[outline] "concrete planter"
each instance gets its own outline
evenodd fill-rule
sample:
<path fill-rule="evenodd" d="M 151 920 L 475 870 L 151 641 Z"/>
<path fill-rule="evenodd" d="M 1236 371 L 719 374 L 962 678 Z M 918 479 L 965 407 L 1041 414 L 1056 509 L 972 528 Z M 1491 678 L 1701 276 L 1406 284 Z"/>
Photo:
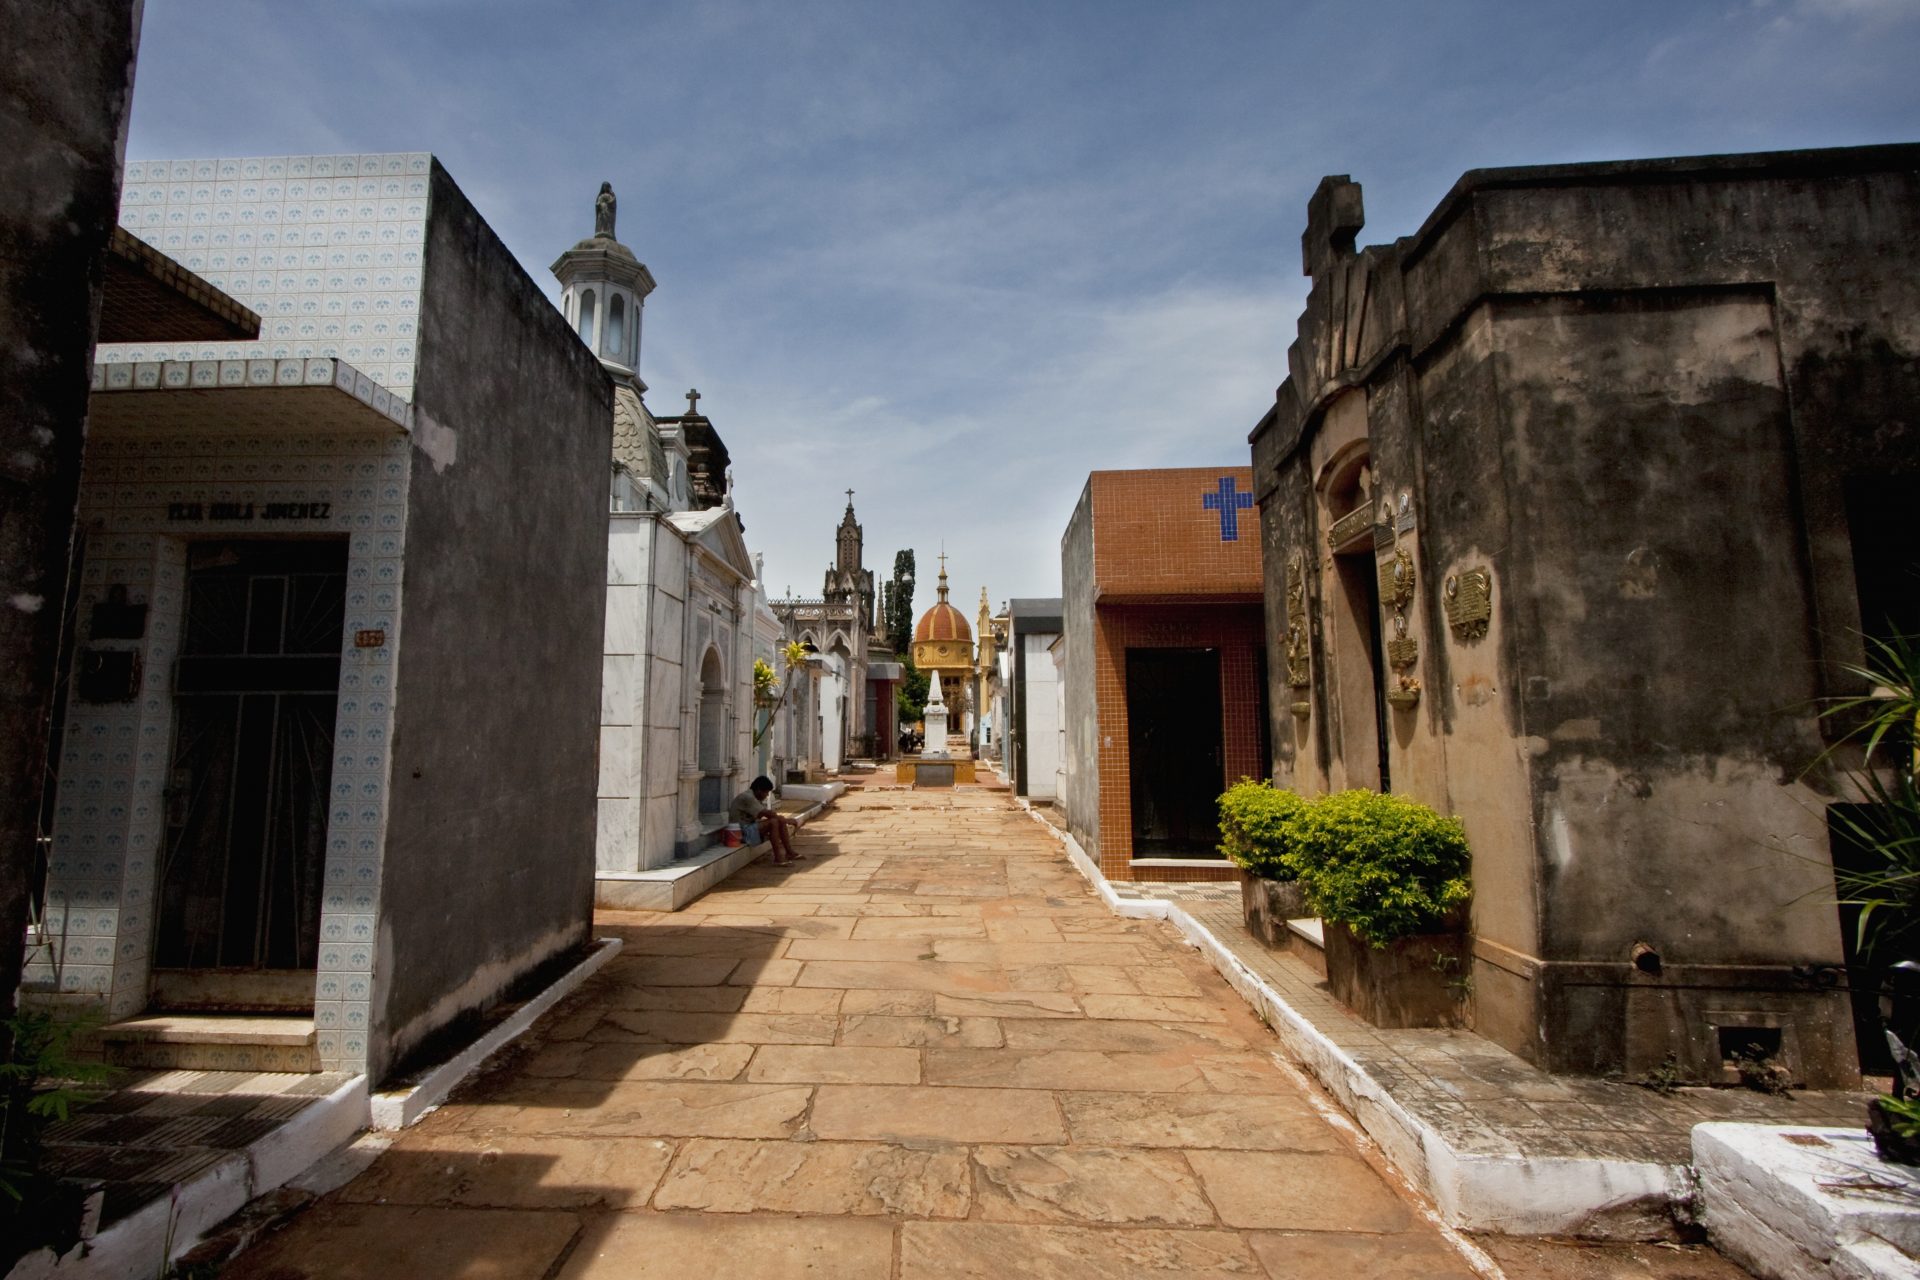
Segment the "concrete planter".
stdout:
<path fill-rule="evenodd" d="M 1405 937 L 1376 949 L 1341 922 L 1324 922 L 1324 946 L 1329 989 L 1342 1002 L 1373 1025 L 1384 1028 L 1456 1027 L 1465 1025 L 1470 939 L 1464 930 Z"/>
<path fill-rule="evenodd" d="M 1253 875 L 1243 869 L 1238 872 L 1241 889 L 1244 921 L 1250 933 L 1270 950 L 1283 951 L 1289 948 L 1287 920 L 1309 916 L 1298 881 L 1277 881 Z"/>

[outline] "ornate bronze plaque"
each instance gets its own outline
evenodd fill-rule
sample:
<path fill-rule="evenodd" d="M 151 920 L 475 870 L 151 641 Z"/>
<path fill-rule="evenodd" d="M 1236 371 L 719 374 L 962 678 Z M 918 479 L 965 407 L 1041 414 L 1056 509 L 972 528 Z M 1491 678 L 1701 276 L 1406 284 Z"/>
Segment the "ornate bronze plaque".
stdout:
<path fill-rule="evenodd" d="M 1491 613 L 1491 578 L 1488 570 L 1475 568 L 1448 577 L 1443 588 L 1444 605 L 1450 629 L 1460 640 L 1475 640 L 1487 635 Z"/>
<path fill-rule="evenodd" d="M 1396 669 L 1403 669 L 1413 667 L 1418 662 L 1418 639 L 1413 637 L 1401 637 L 1388 640 L 1385 645 L 1387 658 L 1390 666 Z"/>
<path fill-rule="evenodd" d="M 1337 550 L 1356 540 L 1373 528 L 1373 512 L 1371 504 L 1363 504 L 1334 521 L 1327 537 L 1329 546 Z"/>
<path fill-rule="evenodd" d="M 1405 549 L 1396 549 L 1392 560 L 1383 562 L 1379 566 L 1379 590 L 1382 601 L 1390 607 L 1397 610 L 1404 609 L 1413 599 L 1416 583 L 1415 566 L 1411 556 Z"/>

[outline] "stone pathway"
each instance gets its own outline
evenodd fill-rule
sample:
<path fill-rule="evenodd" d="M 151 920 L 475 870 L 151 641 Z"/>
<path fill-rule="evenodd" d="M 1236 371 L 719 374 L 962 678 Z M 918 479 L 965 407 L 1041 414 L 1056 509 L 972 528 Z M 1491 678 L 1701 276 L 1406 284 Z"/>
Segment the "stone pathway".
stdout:
<path fill-rule="evenodd" d="M 855 789 L 800 837 L 807 859 L 794 868 L 752 867 L 678 916 L 603 915 L 600 932 L 622 935 L 627 949 L 537 1027 L 522 1047 L 405 1135 L 367 1171 L 240 1258 L 225 1275 L 251 1278 L 789 1276 L 879 1277 L 1352 1276 L 1465 1280 L 1474 1270 L 1396 1185 L 1329 1123 L 1272 1055 L 1276 1041 L 1202 959 L 1160 925 L 1109 916 L 1043 830 L 994 791 L 911 792 Z"/>

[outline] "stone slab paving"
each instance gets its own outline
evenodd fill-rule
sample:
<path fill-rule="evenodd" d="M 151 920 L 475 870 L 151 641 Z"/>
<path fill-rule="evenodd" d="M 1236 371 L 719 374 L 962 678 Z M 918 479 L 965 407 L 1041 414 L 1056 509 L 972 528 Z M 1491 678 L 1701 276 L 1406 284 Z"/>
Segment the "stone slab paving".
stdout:
<path fill-rule="evenodd" d="M 967 788 L 935 793 L 856 788 L 799 836 L 805 860 L 788 869 L 756 864 L 675 917 L 602 914 L 600 929 L 623 937 L 626 949 L 533 1030 L 520 1047 L 400 1139 L 363 1174 L 231 1265 L 228 1276 L 539 1276 L 834 1275 L 838 1277 L 1302 1275 L 1337 1264 L 1355 1275 L 1469 1278 L 1474 1269 L 1399 1187 L 1321 1117 L 1272 1057 L 1276 1042 L 1202 960 L 1158 924 L 1114 920 L 1062 858 L 1057 844 L 997 792 Z"/>
<path fill-rule="evenodd" d="M 1477 1269 L 1378 1159 L 1325 1119 L 1299 1077 L 1274 1059 L 1277 1042 L 1209 965 L 1162 924 L 1114 919 L 1062 857 L 1059 845 L 997 791 L 915 792 L 857 787 L 800 836 L 798 866 L 752 866 L 678 916 L 602 915 L 600 929 L 623 937 L 625 949 L 503 1057 L 346 1185 L 228 1267 L 227 1277 L 673 1277 L 708 1275 L 873 1277 L 1350 1276 L 1467 1280 Z"/>

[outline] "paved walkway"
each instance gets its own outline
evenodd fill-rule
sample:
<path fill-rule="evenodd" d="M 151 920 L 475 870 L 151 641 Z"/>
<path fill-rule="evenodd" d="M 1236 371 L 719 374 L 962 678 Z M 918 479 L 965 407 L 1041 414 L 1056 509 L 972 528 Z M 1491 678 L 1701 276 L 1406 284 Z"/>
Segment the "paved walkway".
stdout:
<path fill-rule="evenodd" d="M 997 791 L 916 792 L 858 788 L 802 834 L 799 866 L 750 868 L 679 916 L 603 915 L 600 930 L 624 936 L 627 949 L 537 1028 L 526 1045 L 402 1138 L 365 1173 L 238 1260 L 227 1276 L 312 1277 L 868 1277 L 1353 1276 L 1457 1280 L 1474 1274 L 1464 1259 L 1272 1060 L 1273 1037 L 1202 960 L 1159 925 L 1112 918 L 1070 868 L 1053 840 Z"/>

